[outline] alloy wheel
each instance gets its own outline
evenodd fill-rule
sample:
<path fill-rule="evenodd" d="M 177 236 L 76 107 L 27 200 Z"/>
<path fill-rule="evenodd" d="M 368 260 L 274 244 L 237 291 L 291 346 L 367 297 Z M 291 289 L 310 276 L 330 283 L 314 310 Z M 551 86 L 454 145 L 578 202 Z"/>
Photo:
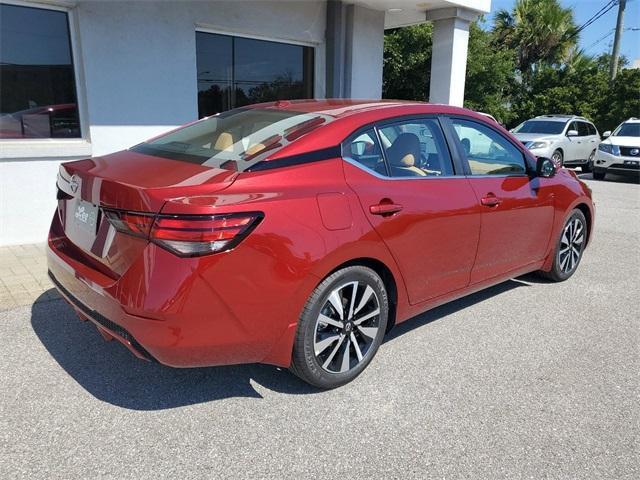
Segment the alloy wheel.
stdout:
<path fill-rule="evenodd" d="M 552 160 L 558 169 L 562 167 L 563 165 L 563 158 L 562 154 L 558 151 L 555 151 L 552 156 Z"/>
<path fill-rule="evenodd" d="M 380 326 L 380 303 L 377 295 L 371 286 L 361 281 L 353 281 L 341 285 L 333 289 L 322 307 L 316 321 L 314 337 L 314 352 L 317 362 L 326 371 L 330 373 L 346 373 L 367 358 L 372 351 L 372 346 L 378 334 Z"/>
<path fill-rule="evenodd" d="M 580 218 L 573 217 L 564 228 L 561 239 L 558 255 L 559 266 L 562 272 L 566 273 L 570 273 L 577 267 L 583 248 L 585 237 L 585 230 L 584 225 Z"/>

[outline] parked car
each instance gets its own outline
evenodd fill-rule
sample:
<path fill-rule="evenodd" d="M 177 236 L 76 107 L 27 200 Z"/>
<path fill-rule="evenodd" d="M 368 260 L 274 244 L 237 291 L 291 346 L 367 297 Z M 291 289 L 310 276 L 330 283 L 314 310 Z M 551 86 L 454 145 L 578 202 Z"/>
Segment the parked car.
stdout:
<path fill-rule="evenodd" d="M 80 137 L 80 128 L 76 104 L 66 104 L 48 105 L 35 107 L 11 113 L 0 114 L 0 139 L 50 138 L 69 138 Z"/>
<path fill-rule="evenodd" d="M 596 151 L 600 142 L 600 137 L 596 128 L 592 123 L 583 117 L 568 115 L 542 115 L 526 121 L 522 123 L 512 130 L 516 137 L 537 157 L 547 157 L 552 159 L 558 168 L 565 166 L 581 166 L 582 171 L 587 172 L 591 171 Z"/>
<path fill-rule="evenodd" d="M 602 135 L 606 138 L 599 146 L 594 166 L 593 173 L 594 179 L 603 180 L 607 172 L 636 177 L 640 176 L 640 119 L 632 117 L 618 126 L 613 132 L 607 131 Z"/>
<path fill-rule="evenodd" d="M 119 153 L 61 164 L 58 179 L 58 204 L 48 239 L 49 277 L 82 318 L 92 321 L 106 338 L 117 338 L 138 357 L 176 367 L 188 367 L 260 362 L 286 367 L 308 382 L 322 388 L 336 387 L 354 379 L 371 361 L 389 328 L 430 308 L 525 273 L 537 271 L 555 281 L 566 280 L 576 271 L 591 234 L 594 214 L 590 190 L 569 170 L 556 171 L 551 159 L 537 159 L 507 131 L 482 115 L 456 107 L 404 102 L 308 101 L 270 103 L 237 109 L 209 117 Z"/>

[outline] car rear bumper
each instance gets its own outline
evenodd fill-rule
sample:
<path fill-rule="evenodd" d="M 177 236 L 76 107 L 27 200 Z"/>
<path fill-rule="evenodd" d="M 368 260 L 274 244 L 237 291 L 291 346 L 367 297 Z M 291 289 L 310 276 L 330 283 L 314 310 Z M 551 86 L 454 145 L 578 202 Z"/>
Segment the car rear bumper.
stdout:
<path fill-rule="evenodd" d="M 276 359 L 269 356 L 277 343 L 290 327 L 288 306 L 261 296 L 261 292 L 271 293 L 265 289 L 251 288 L 251 280 L 237 274 L 239 255 L 215 258 L 189 259 L 180 258 L 150 243 L 139 258 L 118 279 L 110 278 L 71 254 L 69 240 L 59 235 L 50 235 L 47 250 L 49 275 L 60 293 L 82 318 L 92 321 L 106 338 L 115 337 L 139 358 L 157 362 L 174 367 L 191 367 L 263 362 L 286 366 L 291 352 L 280 352 Z M 261 263 L 253 256 L 254 271 L 261 271 Z"/>

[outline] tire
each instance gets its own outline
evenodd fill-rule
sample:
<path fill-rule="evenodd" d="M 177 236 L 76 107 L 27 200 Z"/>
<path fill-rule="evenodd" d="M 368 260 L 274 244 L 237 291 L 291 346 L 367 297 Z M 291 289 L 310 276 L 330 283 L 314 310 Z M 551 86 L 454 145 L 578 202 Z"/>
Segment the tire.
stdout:
<path fill-rule="evenodd" d="M 588 228 L 585 216 L 579 209 L 574 209 L 565 222 L 561 231 L 554 250 L 554 260 L 552 268 L 550 272 L 539 271 L 538 274 L 555 282 L 565 281 L 573 275 L 579 266 L 587 240 Z"/>
<path fill-rule="evenodd" d="M 301 379 L 314 386 L 324 389 L 332 389 L 343 385 L 355 379 L 368 365 L 376 354 L 385 334 L 389 311 L 388 296 L 382 279 L 372 269 L 362 266 L 351 266 L 339 270 L 325 278 L 315 289 L 307 301 L 300 318 L 293 349 L 292 361 L 290 370 Z"/>
<path fill-rule="evenodd" d="M 555 164 L 557 169 L 562 168 L 564 164 L 563 155 L 562 151 L 558 149 L 553 152 L 551 159 L 554 163 Z"/>
<path fill-rule="evenodd" d="M 581 171 L 585 173 L 588 173 L 592 171 L 593 167 L 593 163 L 595 155 L 595 149 L 590 155 L 588 160 L 587 163 L 581 166 Z"/>
<path fill-rule="evenodd" d="M 593 175 L 593 179 L 598 180 L 604 180 L 607 172 L 599 170 L 594 170 L 592 174 Z"/>

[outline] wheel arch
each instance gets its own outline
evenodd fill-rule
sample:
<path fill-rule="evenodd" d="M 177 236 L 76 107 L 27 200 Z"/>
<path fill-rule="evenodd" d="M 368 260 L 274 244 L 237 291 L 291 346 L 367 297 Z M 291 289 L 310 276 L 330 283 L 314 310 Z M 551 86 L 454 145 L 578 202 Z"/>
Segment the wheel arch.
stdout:
<path fill-rule="evenodd" d="M 389 300 L 389 314 L 386 332 L 389 332 L 396 322 L 396 318 L 398 302 L 398 285 L 393 273 L 389 267 L 384 263 L 377 259 L 369 257 L 361 257 L 349 260 L 337 266 L 326 274 L 324 278 L 341 269 L 352 266 L 364 266 L 372 269 L 380 276 L 386 288 Z"/>
<path fill-rule="evenodd" d="M 593 219 L 591 210 L 586 203 L 578 203 L 574 208 L 580 210 L 584 215 L 587 222 L 587 233 L 586 244 L 588 245 L 591 239 Z"/>

